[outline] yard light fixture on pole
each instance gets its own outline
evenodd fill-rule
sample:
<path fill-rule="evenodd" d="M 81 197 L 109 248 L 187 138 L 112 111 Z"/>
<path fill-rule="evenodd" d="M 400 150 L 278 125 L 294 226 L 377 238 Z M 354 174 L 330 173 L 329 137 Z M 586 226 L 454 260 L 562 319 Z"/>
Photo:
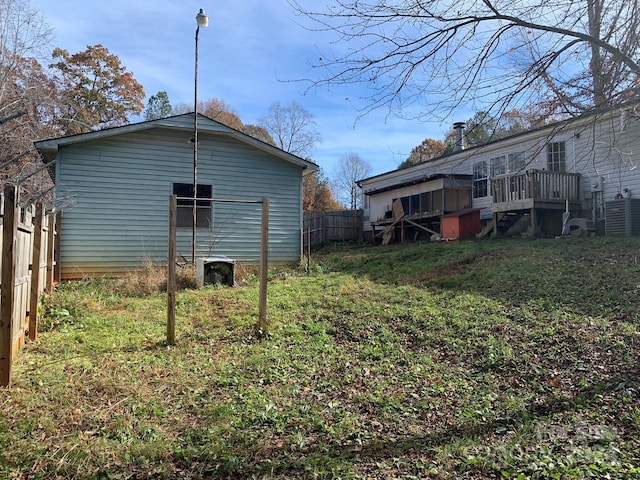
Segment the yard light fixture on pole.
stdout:
<path fill-rule="evenodd" d="M 208 27 L 208 18 L 203 9 L 200 10 L 196 17 L 197 26 L 195 36 L 195 65 L 194 88 L 194 120 L 193 151 L 193 184 L 192 237 L 192 265 L 195 266 L 196 250 L 197 211 L 197 188 L 198 184 L 197 179 L 198 143 L 198 57 L 198 39 L 200 27 Z"/>

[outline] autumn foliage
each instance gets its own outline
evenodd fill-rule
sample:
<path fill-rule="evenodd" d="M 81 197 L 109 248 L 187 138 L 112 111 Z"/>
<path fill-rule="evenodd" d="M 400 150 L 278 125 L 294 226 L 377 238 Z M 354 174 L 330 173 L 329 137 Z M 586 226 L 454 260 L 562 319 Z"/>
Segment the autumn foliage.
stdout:
<path fill-rule="evenodd" d="M 144 107 L 143 100 L 145 96 L 143 87 L 134 78 L 132 72 L 127 71 L 115 54 L 109 53 L 108 49 L 101 45 L 90 46 L 84 51 L 73 54 L 57 47 L 53 52 L 54 63 L 49 66 L 53 69 L 60 94 L 60 106 L 58 122 L 61 130 L 68 134 L 84 133 L 98 128 L 118 126 L 129 123 L 129 114 L 140 114 Z"/>
<path fill-rule="evenodd" d="M 321 172 L 307 175 L 303 178 L 303 211 L 306 213 L 316 213 L 337 210 L 341 210 L 341 205 L 335 199 L 331 190 L 328 179 L 324 178 Z"/>
<path fill-rule="evenodd" d="M 429 138 L 423 140 L 421 144 L 413 148 L 408 158 L 397 167 L 399 168 L 405 168 L 422 162 L 431 160 L 440 156 L 445 152 L 446 144 L 442 141 Z"/>

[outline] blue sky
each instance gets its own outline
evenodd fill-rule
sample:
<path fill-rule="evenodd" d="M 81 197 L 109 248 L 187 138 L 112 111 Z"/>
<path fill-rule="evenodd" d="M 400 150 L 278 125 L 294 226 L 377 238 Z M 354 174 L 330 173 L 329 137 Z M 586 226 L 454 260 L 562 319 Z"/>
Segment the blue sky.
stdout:
<path fill-rule="evenodd" d="M 360 95 L 356 88 L 337 87 L 309 90 L 301 79 L 318 78 L 319 73 L 309 66 L 327 51 L 349 47 L 335 43 L 329 34 L 310 31 L 300 26 L 300 19 L 285 0 L 158 0 L 152 1 L 126 0 L 30 0 L 31 6 L 42 12 L 47 22 L 56 32 L 52 47 L 60 47 L 74 53 L 85 49 L 87 45 L 102 44 L 119 57 L 122 63 L 144 87 L 147 98 L 159 91 L 166 91 L 172 104 L 183 102 L 193 104 L 196 14 L 202 7 L 209 17 L 209 27 L 199 32 L 199 99 L 217 97 L 234 107 L 244 123 L 255 123 L 274 101 L 285 103 L 296 101 L 313 114 L 322 139 L 311 155 L 328 177 L 333 177 L 339 158 L 353 151 L 372 165 L 372 175 L 391 170 L 407 157 L 411 149 L 428 137 L 442 139 L 454 118 L 443 123 L 399 119 L 382 110 L 369 113 L 360 119 L 351 102 Z M 471 116 L 465 112 L 459 121 Z"/>

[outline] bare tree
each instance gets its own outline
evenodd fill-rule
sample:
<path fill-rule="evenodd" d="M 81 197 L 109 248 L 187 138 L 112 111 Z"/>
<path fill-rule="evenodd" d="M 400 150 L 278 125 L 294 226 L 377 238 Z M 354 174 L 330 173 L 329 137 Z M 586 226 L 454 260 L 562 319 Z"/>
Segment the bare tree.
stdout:
<path fill-rule="evenodd" d="M 30 8 L 27 0 L 0 0 L 0 118 L 8 111 L 12 112 L 19 108 L 18 101 L 14 95 L 13 84 L 20 71 L 24 67 L 23 62 L 28 58 L 43 58 L 43 54 L 52 38 L 52 31 L 47 25 L 39 12 Z"/>
<path fill-rule="evenodd" d="M 265 128 L 257 125 L 247 124 L 242 127 L 242 132 L 255 138 L 271 145 L 275 146 L 275 142 L 271 135 L 267 132 Z"/>
<path fill-rule="evenodd" d="M 307 28 L 337 34 L 338 40 L 349 45 L 347 53 L 339 57 L 322 56 L 315 66 L 323 68 L 324 77 L 311 79 L 313 86 L 363 83 L 370 87 L 360 106 L 362 115 L 378 107 L 387 107 L 391 112 L 418 117 L 439 114 L 444 118 L 463 104 L 498 116 L 503 112 L 531 104 L 544 105 L 547 112 L 560 112 L 568 116 L 618 103 L 638 95 L 640 66 L 636 60 L 640 49 L 640 3 L 634 0 L 539 0 L 520 2 L 497 0 L 413 0 L 403 1 L 339 0 L 323 11 L 302 6 L 301 0 L 288 0 L 296 11 L 311 21 Z"/>
<path fill-rule="evenodd" d="M 216 98 L 209 99 L 198 101 L 198 112 L 216 121 L 271 145 L 276 145 L 275 141 L 264 127 L 258 125 L 248 124 L 244 124 L 235 108 L 223 100 Z M 173 109 L 173 113 L 177 114 L 181 114 L 193 112 L 193 106 L 183 102 L 176 105 Z"/>
<path fill-rule="evenodd" d="M 31 198 L 41 200 L 44 192 L 49 192 L 52 186 L 51 178 L 42 167 L 42 162 L 33 148 L 33 141 L 56 135 L 55 129 L 51 125 L 51 120 L 55 116 L 57 93 L 55 86 L 38 61 L 46 56 L 45 52 L 49 50 L 52 32 L 39 12 L 30 8 L 27 0 L 0 0 L 0 141 L 2 148 L 0 155 L 0 184 L 10 183 L 20 185 L 21 199 L 25 201 Z"/>
<path fill-rule="evenodd" d="M 356 182 L 370 176 L 372 169 L 371 165 L 366 161 L 361 158 L 358 154 L 351 152 L 341 157 L 339 161 L 335 175 L 335 182 L 337 195 L 340 202 L 349 205 L 350 210 L 355 210 L 361 207 L 359 190 Z"/>
<path fill-rule="evenodd" d="M 308 156 L 313 148 L 320 138 L 315 126 L 316 125 L 312 114 L 294 100 L 285 106 L 279 102 L 275 102 L 270 106 L 268 110 L 258 121 L 259 126 L 263 127 L 271 136 L 275 140 L 276 146 L 288 152 L 301 157 Z"/>

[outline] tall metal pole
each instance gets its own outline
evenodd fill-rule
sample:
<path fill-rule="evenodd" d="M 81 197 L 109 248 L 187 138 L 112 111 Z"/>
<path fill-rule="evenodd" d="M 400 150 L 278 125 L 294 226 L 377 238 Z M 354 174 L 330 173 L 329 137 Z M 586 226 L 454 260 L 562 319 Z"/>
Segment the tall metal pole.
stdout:
<path fill-rule="evenodd" d="M 195 64 L 194 87 L 194 113 L 193 154 L 193 196 L 192 219 L 192 266 L 195 267 L 196 249 L 197 212 L 197 172 L 198 150 L 198 128 L 197 124 L 198 120 L 198 39 L 200 27 L 198 24 L 196 31 L 195 38 Z"/>
<path fill-rule="evenodd" d="M 197 189 L 198 183 L 197 174 L 198 152 L 198 43 L 200 27 L 208 27 L 208 18 L 203 9 L 201 9 L 196 17 L 197 26 L 195 36 L 195 64 L 194 87 L 194 129 L 193 140 L 194 144 L 193 151 L 193 196 L 192 219 L 192 266 L 195 267 L 196 251 L 197 211 Z"/>

